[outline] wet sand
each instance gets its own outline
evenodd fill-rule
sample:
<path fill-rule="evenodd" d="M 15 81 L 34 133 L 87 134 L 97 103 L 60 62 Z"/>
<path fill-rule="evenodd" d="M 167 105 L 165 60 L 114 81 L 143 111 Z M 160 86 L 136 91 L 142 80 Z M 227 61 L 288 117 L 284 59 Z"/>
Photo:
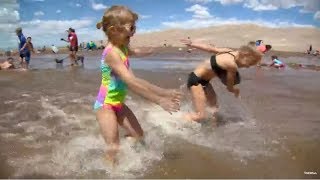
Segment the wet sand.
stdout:
<path fill-rule="evenodd" d="M 190 123 L 180 118 L 181 113 L 177 113 L 172 116 L 130 92 L 127 103 L 134 111 L 145 131 L 147 148 L 135 150 L 122 138 L 123 152 L 120 166 L 113 169 L 102 160 L 105 144 L 101 136 L 92 106 L 100 84 L 99 58 L 93 55 L 86 58 L 85 67 L 67 68 L 68 61 L 61 67 L 56 67 L 51 55 L 35 57 L 31 62 L 32 71 L 26 72 L 0 71 L 0 100 L 0 157 L 1 163 L 0 178 L 319 178 L 320 121 L 319 116 L 320 98 L 319 94 L 320 84 L 320 72 L 302 68 L 298 69 L 289 67 L 283 70 L 265 67 L 240 70 L 242 76 L 241 91 L 241 100 L 233 98 L 218 80 L 211 81 L 217 93 L 220 107 L 218 115 L 218 128 L 213 128 L 210 119 L 201 124 Z M 160 58 L 156 56 L 142 59 L 131 59 L 132 66 L 137 76 L 167 88 L 179 88 L 186 94 L 181 111 L 189 111 L 191 105 L 185 85 L 187 75 L 198 62 L 199 56 L 182 58 L 175 60 L 164 60 L 169 55 Z M 318 65 L 318 59 L 311 57 L 288 56 L 282 59 L 287 62 Z M 309 175 L 304 172 L 316 172 L 318 175 Z M 263 62 L 268 62 L 270 57 L 266 57 Z"/>

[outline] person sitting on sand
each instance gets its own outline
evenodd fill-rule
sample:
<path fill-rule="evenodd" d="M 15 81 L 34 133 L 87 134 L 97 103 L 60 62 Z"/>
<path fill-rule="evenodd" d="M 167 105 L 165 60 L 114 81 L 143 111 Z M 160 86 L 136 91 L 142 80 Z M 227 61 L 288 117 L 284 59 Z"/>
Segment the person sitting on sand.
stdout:
<path fill-rule="evenodd" d="M 205 105 L 208 101 L 208 105 L 212 107 L 212 112 L 217 112 L 217 103 L 216 94 L 210 82 L 211 79 L 218 77 L 224 85 L 226 85 L 227 90 L 235 95 L 235 97 L 239 97 L 240 92 L 239 88 L 235 87 L 234 86 L 240 83 L 240 75 L 237 68 L 247 68 L 256 64 L 261 61 L 262 55 L 267 51 L 266 48 L 262 51 L 256 47 L 255 42 L 251 42 L 246 45 L 242 46 L 237 50 L 233 50 L 228 48 L 218 48 L 213 46 L 197 43 L 195 43 L 190 40 L 181 40 L 182 43 L 188 46 L 200 49 L 214 54 L 211 58 L 204 61 L 199 65 L 198 65 L 194 71 L 190 73 L 187 83 L 187 87 L 191 90 L 192 100 L 194 106 L 195 112 L 186 114 L 185 118 L 188 120 L 200 121 L 208 117 L 205 111 Z"/>
<path fill-rule="evenodd" d="M 116 155 L 119 149 L 119 125 L 124 127 L 128 131 L 128 136 L 138 142 L 141 142 L 143 135 L 143 131 L 136 117 L 130 108 L 125 103 L 125 98 L 129 88 L 133 92 L 157 104 L 166 111 L 171 113 L 179 110 L 181 93 L 175 90 L 168 90 L 161 88 L 135 76 L 130 68 L 129 55 L 135 54 L 138 52 L 130 50 L 129 43 L 131 38 L 135 34 L 136 28 L 136 22 L 138 19 L 138 15 L 126 7 L 124 6 L 112 6 L 105 11 L 101 22 L 97 23 L 97 28 L 102 29 L 108 38 L 108 42 L 102 54 L 101 61 L 101 71 L 102 79 L 99 91 L 94 106 L 102 134 L 108 146 L 105 158 L 115 166 L 116 160 Z"/>
<path fill-rule="evenodd" d="M 13 63 L 13 58 L 9 57 L 11 58 L 9 58 L 3 62 L 1 63 L 0 64 L 0 70 L 2 70 L 15 69 L 15 67 Z"/>
<path fill-rule="evenodd" d="M 272 62 L 273 63 L 268 66 L 273 67 L 280 69 L 280 68 L 284 68 L 285 66 L 285 64 L 281 61 L 279 60 L 277 56 L 273 55 L 272 57 L 271 55 Z"/>

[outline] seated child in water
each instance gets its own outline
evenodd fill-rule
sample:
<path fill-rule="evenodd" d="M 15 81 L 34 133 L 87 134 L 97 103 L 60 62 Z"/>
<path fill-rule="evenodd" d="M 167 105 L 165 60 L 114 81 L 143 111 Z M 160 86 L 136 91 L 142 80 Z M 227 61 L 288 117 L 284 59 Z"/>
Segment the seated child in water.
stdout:
<path fill-rule="evenodd" d="M 272 63 L 271 65 L 270 63 L 270 67 L 280 68 L 278 69 L 283 68 L 285 67 L 285 64 L 281 61 L 279 60 L 277 56 L 273 55 L 272 57 L 271 55 Z"/>
<path fill-rule="evenodd" d="M 225 86 L 227 90 L 235 95 L 235 97 L 239 97 L 240 89 L 234 86 L 240 83 L 240 75 L 237 69 L 256 65 L 261 60 L 262 56 L 267 50 L 266 46 L 263 51 L 259 50 L 262 48 L 257 48 L 255 42 L 250 42 L 246 45 L 242 46 L 237 50 L 233 50 L 228 48 L 219 48 L 212 46 L 196 43 L 195 43 L 190 40 L 181 40 L 181 42 L 188 46 L 214 53 L 210 58 L 205 60 L 195 68 L 195 70 L 189 74 L 187 86 L 191 91 L 192 97 L 192 101 L 194 106 L 195 112 L 190 113 L 186 114 L 185 118 L 189 120 L 200 121 L 208 117 L 205 111 L 206 102 L 211 107 L 213 112 L 217 112 L 217 103 L 216 94 L 211 84 L 209 83 L 212 78 L 218 77 Z"/>

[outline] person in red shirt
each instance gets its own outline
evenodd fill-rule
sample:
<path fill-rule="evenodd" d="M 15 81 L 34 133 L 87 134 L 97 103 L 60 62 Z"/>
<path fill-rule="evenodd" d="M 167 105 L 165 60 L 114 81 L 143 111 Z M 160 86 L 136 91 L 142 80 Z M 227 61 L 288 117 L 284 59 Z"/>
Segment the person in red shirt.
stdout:
<path fill-rule="evenodd" d="M 68 40 L 66 40 L 62 38 L 61 40 L 65 41 L 70 43 L 69 48 L 70 52 L 69 56 L 71 61 L 71 65 L 72 67 L 75 63 L 76 65 L 78 64 L 76 60 L 77 60 L 77 54 L 76 54 L 78 50 L 78 39 L 74 29 L 72 28 L 70 28 L 67 30 L 68 34 Z"/>

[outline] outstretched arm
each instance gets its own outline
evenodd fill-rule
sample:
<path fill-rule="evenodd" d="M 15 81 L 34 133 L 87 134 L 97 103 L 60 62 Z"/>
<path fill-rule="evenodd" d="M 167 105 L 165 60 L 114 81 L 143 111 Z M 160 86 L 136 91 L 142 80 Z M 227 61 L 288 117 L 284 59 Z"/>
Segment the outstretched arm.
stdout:
<path fill-rule="evenodd" d="M 22 51 L 26 48 L 27 44 L 28 43 L 24 43 L 23 47 L 18 51 Z"/>
<path fill-rule="evenodd" d="M 158 92 L 155 92 L 154 85 L 153 85 L 134 76 L 134 74 L 129 71 L 121 61 L 120 56 L 114 52 L 111 52 L 106 56 L 105 61 L 115 72 L 128 86 L 132 91 L 141 96 L 159 105 L 165 110 L 169 112 L 169 113 L 179 111 L 180 93 L 175 93 L 170 97 L 165 97 L 158 95 Z"/>
<path fill-rule="evenodd" d="M 170 88 L 170 90 L 161 88 L 150 83 L 142 79 L 138 78 L 137 81 L 141 84 L 147 88 L 148 88 L 149 91 L 153 91 L 156 94 L 161 97 L 169 97 L 173 95 L 176 91 L 175 90 L 171 90 Z"/>
<path fill-rule="evenodd" d="M 63 38 L 59 39 L 62 41 L 68 42 L 70 41 Z"/>
<path fill-rule="evenodd" d="M 186 39 L 182 39 L 181 42 L 186 45 L 190 47 L 192 47 L 205 51 L 213 53 L 218 53 L 232 51 L 232 49 L 228 48 L 220 48 L 206 44 L 196 42 L 192 42 L 191 40 Z"/>
<path fill-rule="evenodd" d="M 238 89 L 240 88 L 234 87 L 234 84 L 237 71 L 237 66 L 234 61 L 228 61 L 227 68 L 226 67 L 227 72 L 227 76 L 226 80 L 227 90 L 230 92 L 234 93 L 235 97 L 239 97 L 240 90 Z M 231 57 L 225 57 L 228 58 L 233 58 Z"/>
<path fill-rule="evenodd" d="M 154 53 L 153 48 L 147 48 L 143 49 L 139 48 L 132 48 L 134 49 L 129 48 L 129 55 L 135 56 L 138 57 L 150 56 L 151 55 Z"/>

